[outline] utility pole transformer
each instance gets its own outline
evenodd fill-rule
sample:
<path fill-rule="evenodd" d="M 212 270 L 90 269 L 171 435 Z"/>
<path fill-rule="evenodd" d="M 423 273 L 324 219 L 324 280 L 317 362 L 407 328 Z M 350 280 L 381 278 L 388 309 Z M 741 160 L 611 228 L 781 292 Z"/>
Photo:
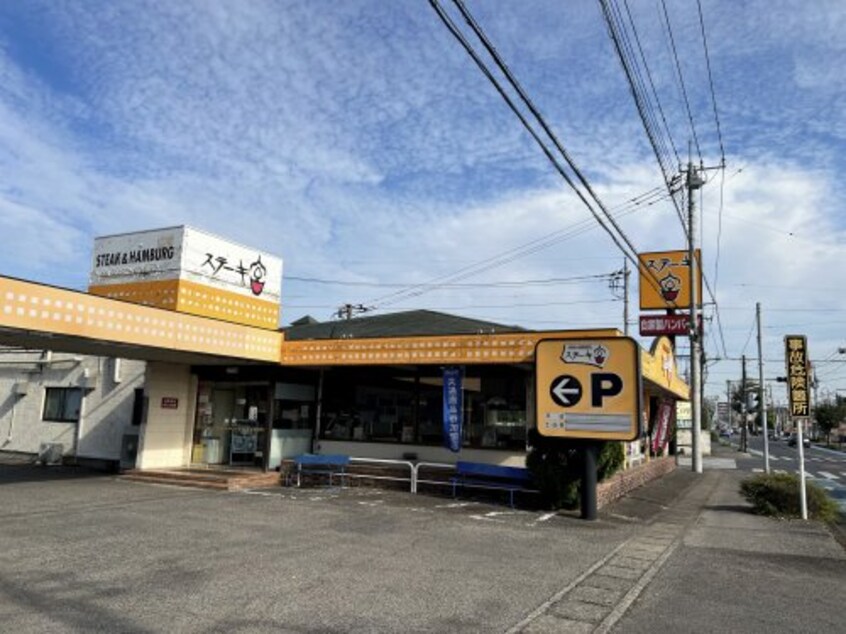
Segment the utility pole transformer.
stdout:
<path fill-rule="evenodd" d="M 699 271 L 696 256 L 695 197 L 694 192 L 704 184 L 704 180 L 698 170 L 689 159 L 687 173 L 688 215 L 688 251 L 690 278 L 689 282 L 690 288 L 689 328 L 690 346 L 690 368 L 691 378 L 690 385 L 692 424 L 692 470 L 696 473 L 702 473 L 701 420 L 701 397 L 700 388 L 701 378 L 700 341 L 697 310 L 699 301 L 697 283 Z"/>

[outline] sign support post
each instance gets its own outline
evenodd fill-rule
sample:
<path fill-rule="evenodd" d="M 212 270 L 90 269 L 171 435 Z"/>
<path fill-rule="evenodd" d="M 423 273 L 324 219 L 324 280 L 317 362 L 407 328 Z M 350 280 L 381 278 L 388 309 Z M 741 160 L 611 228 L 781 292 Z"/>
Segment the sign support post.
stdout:
<path fill-rule="evenodd" d="M 599 443 L 591 441 L 587 441 L 584 447 L 583 474 L 581 492 L 581 519 L 592 521 L 597 520 L 597 468 L 599 448 Z"/>
<path fill-rule="evenodd" d="M 786 335 L 785 340 L 785 351 L 787 375 L 787 385 L 790 417 L 794 420 L 797 430 L 797 440 L 800 476 L 800 493 L 801 515 L 803 520 L 808 520 L 805 470 L 804 466 L 803 427 L 810 414 L 810 406 L 809 393 L 810 389 L 807 338 L 803 335 Z"/>
<path fill-rule="evenodd" d="M 545 339 L 538 342 L 535 351 L 535 391 L 538 434 L 548 437 L 574 440 L 583 460 L 580 496 L 582 520 L 597 519 L 597 467 L 599 450 L 604 441 L 631 441 L 641 437 L 642 427 L 640 350 L 635 340 L 625 337 L 599 337 L 588 339 Z"/>
<path fill-rule="evenodd" d="M 800 496 L 801 516 L 804 521 L 808 519 L 806 487 L 806 478 L 804 461 L 803 434 L 804 418 L 797 420 L 797 441 L 799 461 L 800 483 Z"/>

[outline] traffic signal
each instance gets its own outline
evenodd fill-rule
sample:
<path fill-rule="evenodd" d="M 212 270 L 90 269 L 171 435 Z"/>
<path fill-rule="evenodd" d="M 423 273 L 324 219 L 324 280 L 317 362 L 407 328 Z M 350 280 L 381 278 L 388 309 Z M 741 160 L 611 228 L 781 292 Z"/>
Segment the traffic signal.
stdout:
<path fill-rule="evenodd" d="M 747 414 L 754 415 L 758 413 L 760 409 L 760 405 L 759 393 L 756 387 L 754 391 L 750 391 L 747 395 Z"/>

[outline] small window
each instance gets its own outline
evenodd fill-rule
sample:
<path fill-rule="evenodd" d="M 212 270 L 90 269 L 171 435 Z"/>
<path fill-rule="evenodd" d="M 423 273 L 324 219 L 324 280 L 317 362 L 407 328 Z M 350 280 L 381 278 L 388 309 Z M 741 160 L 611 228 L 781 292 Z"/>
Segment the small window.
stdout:
<path fill-rule="evenodd" d="M 60 422 L 79 422 L 82 397 L 82 390 L 78 388 L 47 388 L 43 416 L 43 421 Z"/>
<path fill-rule="evenodd" d="M 134 397 L 132 411 L 131 426 L 139 426 L 144 422 L 145 416 L 145 402 L 146 398 L 144 394 L 144 388 L 136 388 L 134 391 Z"/>

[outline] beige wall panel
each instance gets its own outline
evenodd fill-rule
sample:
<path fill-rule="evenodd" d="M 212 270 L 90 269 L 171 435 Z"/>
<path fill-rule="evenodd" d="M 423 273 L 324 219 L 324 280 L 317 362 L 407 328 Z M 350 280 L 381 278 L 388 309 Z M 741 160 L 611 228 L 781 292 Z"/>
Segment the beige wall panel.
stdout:
<path fill-rule="evenodd" d="M 190 373 L 190 366 L 152 362 L 147 367 L 146 393 L 148 400 L 147 420 L 143 428 L 140 444 L 139 469 L 146 469 L 187 467 L 190 463 L 191 436 L 193 427 L 194 403 L 196 399 L 196 382 Z"/>

